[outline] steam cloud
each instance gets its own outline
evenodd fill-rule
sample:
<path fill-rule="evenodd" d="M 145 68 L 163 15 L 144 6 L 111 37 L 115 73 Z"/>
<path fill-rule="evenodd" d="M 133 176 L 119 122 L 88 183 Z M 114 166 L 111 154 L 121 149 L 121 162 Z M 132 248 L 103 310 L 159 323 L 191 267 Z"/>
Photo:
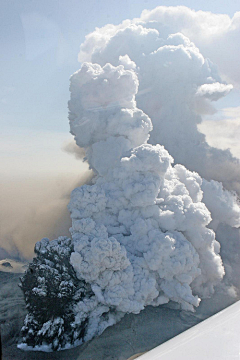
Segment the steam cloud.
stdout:
<path fill-rule="evenodd" d="M 90 185 L 84 185 L 73 190 L 68 208 L 71 214 L 72 224 L 70 230 L 72 242 L 63 237 L 50 243 L 45 239 L 36 244 L 36 251 L 47 273 L 54 263 L 62 279 L 61 288 L 76 287 L 75 275 L 83 285 L 81 296 L 75 294 L 68 304 L 70 326 L 66 324 L 67 318 L 62 315 L 44 322 L 33 312 L 25 319 L 23 344 L 19 347 L 34 346 L 39 349 L 46 349 L 44 342 L 52 349 L 60 349 L 86 341 L 103 332 L 105 328 L 115 323 L 126 313 L 138 313 L 147 305 L 157 306 L 172 301 L 178 303 L 182 309 L 194 311 L 202 299 L 211 296 L 222 280 L 225 272 L 220 254 L 220 245 L 215 236 L 215 231 L 228 228 L 235 241 L 240 223 L 240 211 L 236 194 L 224 189 L 222 184 L 211 179 L 221 180 L 231 189 L 235 179 L 225 179 L 223 173 L 230 164 L 239 170 L 239 162 L 227 151 L 223 151 L 210 147 L 202 134 L 198 132 L 197 124 L 201 122 L 201 113 L 214 111 L 209 101 L 215 101 L 229 92 L 233 86 L 223 83 L 212 63 L 203 57 L 196 46 L 183 33 L 166 34 L 166 27 L 156 20 L 141 20 L 125 21 L 119 26 L 109 25 L 88 35 L 81 49 L 80 58 L 87 57 L 94 63 L 87 62 L 71 77 L 69 109 L 70 128 L 77 145 L 84 150 L 88 162 L 95 175 Z M 62 266 L 55 264 L 64 253 L 64 248 L 75 274 L 70 284 Z M 35 296 L 47 297 L 47 281 L 43 276 L 36 280 L 33 291 Z M 220 236 L 228 269 L 227 274 L 229 283 L 234 282 L 234 277 L 229 269 L 230 260 L 225 236 Z M 23 286 L 29 281 L 26 274 Z M 57 336 L 58 330 L 61 334 L 61 342 Z M 38 335 L 32 340 L 34 331 Z M 221 173 L 217 170 L 221 164 Z M 194 170 L 198 170 L 204 179 Z M 65 296 L 66 289 L 60 295 Z"/>
<path fill-rule="evenodd" d="M 172 32 L 183 28 L 183 23 L 177 18 L 182 18 L 184 8 L 170 8 L 160 7 L 146 16 L 145 12 L 140 19 L 124 22 L 118 26 L 107 26 L 94 32 L 86 37 L 85 43 L 81 47 L 79 59 L 88 59 L 103 66 L 108 62 L 116 66 L 123 61 L 127 62 L 128 67 L 135 66 L 139 79 L 139 91 L 136 97 L 138 107 L 151 117 L 154 129 L 151 134 L 149 142 L 153 144 L 161 143 L 174 158 L 175 162 L 185 165 L 188 169 L 195 171 L 208 180 L 214 179 L 222 182 L 227 189 L 237 191 L 240 195 L 240 185 L 239 181 L 240 175 L 240 166 L 239 159 L 234 158 L 229 150 L 222 150 L 214 148 L 208 145 L 203 134 L 198 131 L 198 126 L 202 121 L 201 115 L 214 113 L 214 109 L 211 103 L 226 95 L 232 89 L 232 85 L 228 85 L 222 82 L 216 67 L 209 59 L 205 59 L 196 46 L 184 34 Z M 185 15 L 193 20 L 198 14 L 187 9 Z M 171 29 L 169 23 L 166 27 L 166 22 L 171 23 L 173 28 Z M 186 19 L 186 28 L 190 25 Z"/>

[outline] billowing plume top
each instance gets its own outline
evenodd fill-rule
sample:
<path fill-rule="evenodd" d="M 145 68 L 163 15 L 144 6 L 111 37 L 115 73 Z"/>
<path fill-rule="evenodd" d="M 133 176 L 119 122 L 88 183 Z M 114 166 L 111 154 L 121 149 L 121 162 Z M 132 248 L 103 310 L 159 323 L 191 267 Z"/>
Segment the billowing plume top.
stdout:
<path fill-rule="evenodd" d="M 109 41 L 118 31 L 130 26 L 141 26 L 142 28 L 151 30 L 159 33 L 159 38 L 165 39 L 170 34 L 174 34 L 180 32 L 189 38 L 204 52 L 205 56 L 209 58 L 219 66 L 220 71 L 239 87 L 240 82 L 239 61 L 240 54 L 238 47 L 240 32 L 240 12 L 236 12 L 232 18 L 226 14 L 221 14 L 202 11 L 196 11 L 184 6 L 159 6 L 151 10 L 144 10 L 139 18 L 124 20 L 121 24 L 117 25 L 109 24 L 101 28 L 98 28 L 93 32 L 87 35 L 85 41 L 81 46 L 79 56 L 79 62 L 90 61 L 93 53 L 104 48 Z M 135 48 L 137 41 L 134 41 Z"/>
<path fill-rule="evenodd" d="M 123 64 L 115 67 L 107 63 L 103 68 L 98 64 L 85 63 L 78 72 L 71 77 L 71 83 L 70 87 L 71 95 L 71 99 L 69 102 L 69 116 L 71 133 L 74 134 L 77 145 L 86 148 L 86 157 L 91 167 L 96 170 L 99 174 L 103 174 L 119 160 L 127 150 L 144 143 L 149 139 L 149 133 L 152 129 L 152 125 L 149 117 L 136 107 L 135 95 L 138 90 L 138 79 L 136 73 L 131 70 L 125 70 Z M 125 64 L 128 59 L 121 59 Z"/>
<path fill-rule="evenodd" d="M 176 163 L 181 163 L 191 170 L 196 171 L 208 180 L 212 179 L 223 182 L 226 187 L 240 192 L 240 185 L 234 178 L 235 176 L 231 170 L 232 164 L 240 176 L 240 166 L 238 160 L 234 158 L 228 150 L 221 150 L 210 147 L 205 140 L 205 136 L 197 130 L 202 120 L 201 115 L 211 114 L 216 111 L 211 102 L 216 101 L 231 92 L 232 86 L 222 81 L 216 66 L 207 58 L 202 55 L 199 49 L 191 40 L 197 41 L 202 45 L 202 41 L 198 41 L 200 36 L 206 30 L 210 45 L 217 35 L 216 28 L 220 30 L 220 23 L 224 28 L 223 32 L 233 25 L 227 16 L 193 11 L 185 7 L 159 7 L 151 11 L 145 11 L 139 19 L 128 20 L 117 26 L 108 25 L 86 36 L 86 40 L 81 46 L 78 60 L 88 59 L 103 66 L 109 62 L 114 65 L 123 64 L 122 57 L 128 57 L 128 67 L 131 62 L 136 66 L 130 68 L 138 72 L 139 82 L 139 90 L 136 98 L 138 108 L 142 109 L 152 120 L 153 128 L 149 142 L 153 144 L 161 143 L 175 159 Z"/>
<path fill-rule="evenodd" d="M 133 108 L 135 105 L 134 97 L 138 90 L 138 80 L 136 74 L 133 72 L 124 70 L 123 65 L 115 68 L 110 64 L 106 64 L 103 69 L 97 64 L 86 63 L 82 65 L 81 69 L 72 75 L 70 89 L 71 93 L 74 94 L 69 105 L 70 111 L 91 111 L 98 111 L 104 109 L 110 104 L 112 106 Z M 74 100 L 77 102 L 74 104 Z"/>

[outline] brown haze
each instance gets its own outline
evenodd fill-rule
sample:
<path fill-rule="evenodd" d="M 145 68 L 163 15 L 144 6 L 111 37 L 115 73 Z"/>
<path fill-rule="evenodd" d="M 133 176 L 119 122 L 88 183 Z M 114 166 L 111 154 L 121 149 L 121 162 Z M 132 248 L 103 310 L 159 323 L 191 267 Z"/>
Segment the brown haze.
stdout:
<path fill-rule="evenodd" d="M 12 180 L 0 179 L 0 186 L 1 211 L 0 216 L 0 247 L 8 251 L 11 256 L 19 257 L 22 259 L 29 259 L 33 256 L 33 252 L 35 243 L 45 237 L 53 239 L 61 235 L 70 236 L 68 230 L 71 224 L 70 217 L 67 208 L 71 192 L 76 187 L 88 182 L 92 176 L 91 171 L 86 171 L 78 177 L 66 174 L 65 176 L 49 177 Z"/>

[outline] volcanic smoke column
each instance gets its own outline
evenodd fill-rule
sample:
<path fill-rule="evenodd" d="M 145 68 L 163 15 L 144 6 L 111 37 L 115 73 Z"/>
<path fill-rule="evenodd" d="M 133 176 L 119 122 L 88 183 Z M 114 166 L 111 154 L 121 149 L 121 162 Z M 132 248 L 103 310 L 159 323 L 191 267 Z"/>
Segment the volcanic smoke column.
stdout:
<path fill-rule="evenodd" d="M 240 295 L 239 257 L 240 249 L 240 160 L 234 157 L 229 150 L 222 150 L 209 146 L 203 134 L 199 132 L 198 127 L 206 114 L 210 115 L 217 111 L 212 105 L 230 92 L 233 86 L 222 81 L 217 67 L 208 58 L 204 58 L 201 49 L 204 51 L 205 36 L 200 50 L 191 40 L 198 41 L 198 36 L 202 37 L 206 28 L 215 30 L 219 15 L 195 12 L 183 7 L 158 7 L 151 11 L 144 11 L 139 19 L 127 20 L 118 25 L 109 24 L 87 35 L 80 49 L 79 62 L 89 60 L 102 66 L 109 62 L 115 66 L 124 63 L 125 68 L 132 69 L 137 72 L 139 80 L 139 89 L 136 95 L 137 107 L 143 110 L 152 120 L 153 128 L 148 142 L 152 144 L 162 144 L 173 157 L 175 162 L 183 165 L 191 171 L 197 171 L 203 179 L 201 187 L 203 194 L 203 201 L 211 213 L 212 221 L 208 226 L 215 231 L 216 237 L 221 245 L 221 254 L 226 271 L 225 284 L 229 286 L 234 285 Z M 207 46 L 212 47 L 209 41 Z M 193 35 L 199 25 L 198 31 Z"/>
<path fill-rule="evenodd" d="M 158 306 L 171 300 L 177 302 L 184 310 L 192 310 L 199 305 L 200 298 L 210 296 L 214 291 L 214 286 L 223 278 L 224 270 L 219 254 L 220 246 L 216 240 L 214 231 L 206 227 L 211 221 L 210 212 L 202 202 L 201 177 L 180 165 L 172 166 L 173 159 L 161 144 L 154 146 L 147 143 L 152 126 L 151 121 L 147 115 L 136 107 L 135 96 L 138 90 L 138 79 L 134 69 L 135 64 L 126 57 L 121 57 L 121 65 L 115 67 L 108 63 L 103 67 L 97 64 L 84 63 L 79 71 L 72 75 L 70 88 L 69 115 L 71 132 L 75 137 L 76 143 L 85 150 L 86 158 L 95 175 L 91 184 L 73 190 L 69 207 L 72 219 L 71 235 L 73 239 L 60 238 L 51 242 L 45 239 L 35 245 L 36 258 L 22 281 L 29 312 L 23 330 L 24 334 L 22 348 L 26 345 L 43 349 L 45 345 L 54 350 L 76 345 L 102 333 L 106 327 L 113 325 L 126 313 L 138 313 L 148 305 Z M 58 311 L 47 319 L 45 310 L 49 296 Z M 56 284 L 55 293 L 50 286 L 53 274 Z M 44 305 L 41 314 L 41 300 Z M 36 298 L 39 305 L 36 309 Z"/>
<path fill-rule="evenodd" d="M 212 104 L 229 93 L 234 86 L 222 82 L 217 67 L 209 59 L 204 57 L 194 43 L 187 37 L 181 33 L 173 10 L 172 16 L 158 17 L 158 8 L 152 11 L 155 15 L 152 19 L 147 17 L 125 21 L 119 25 L 107 25 L 87 35 L 79 54 L 79 61 L 86 61 L 86 59 L 104 66 L 107 62 L 116 65 L 122 64 L 122 59 L 128 58 L 128 67 L 134 65 L 139 77 L 139 90 L 136 97 L 138 108 L 142 109 L 152 120 L 153 126 L 149 142 L 154 145 L 159 143 L 163 145 L 174 158 L 175 162 L 182 164 L 192 171 L 197 171 L 201 176 L 208 180 L 212 179 L 223 182 L 225 189 L 238 191 L 240 195 L 240 185 L 238 181 L 240 174 L 240 162 L 232 156 L 229 150 L 222 150 L 214 148 L 208 145 L 203 134 L 198 131 L 198 126 L 202 121 L 202 115 L 212 114 L 216 111 Z"/>
<path fill-rule="evenodd" d="M 98 302 L 121 313 L 130 312 L 137 313 L 147 305 L 158 305 L 172 300 L 180 303 L 183 309 L 193 310 L 193 306 L 199 306 L 199 296 L 208 296 L 212 294 L 214 285 L 223 277 L 224 272 L 214 232 L 206 227 L 211 220 L 210 213 L 202 202 L 201 180 L 200 176 L 187 170 L 181 165 L 171 166 L 173 159 L 162 146 L 147 144 L 148 133 L 152 128 L 151 122 L 147 115 L 136 108 L 135 95 L 138 89 L 138 80 L 135 72 L 129 68 L 129 59 L 122 57 L 122 65 L 115 67 L 107 63 L 103 68 L 98 64 L 85 63 L 80 70 L 71 77 L 71 99 L 69 103 L 71 131 L 78 145 L 86 149 L 86 158 L 96 174 L 93 185 L 85 185 L 73 191 L 69 207 L 72 219 L 71 233 L 74 245 L 74 251 L 70 259 L 79 279 L 83 279 L 90 284 Z"/>

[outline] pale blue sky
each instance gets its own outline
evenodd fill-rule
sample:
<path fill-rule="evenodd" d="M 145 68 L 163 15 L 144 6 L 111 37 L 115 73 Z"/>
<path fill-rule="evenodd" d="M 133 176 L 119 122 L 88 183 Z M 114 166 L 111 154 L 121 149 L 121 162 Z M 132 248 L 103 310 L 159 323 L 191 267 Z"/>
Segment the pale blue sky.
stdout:
<path fill-rule="evenodd" d="M 84 37 L 96 27 L 100 27 L 108 23 L 119 24 L 123 19 L 138 17 L 145 8 L 152 9 L 159 5 L 184 5 L 196 10 L 211 11 L 217 13 L 225 13 L 231 16 L 240 9 L 239 0 L 225 0 L 195 1 L 185 0 L 180 2 L 176 0 L 167 1 L 145 0 L 106 0 L 102 1 L 90 0 L 86 1 L 76 0 L 1 0 L 0 9 L 0 30 L 1 34 L 0 43 L 1 52 L 0 79 L 0 122 L 4 155 L 0 156 L 6 163 L 21 156 L 21 161 L 29 161 L 29 153 L 35 151 L 33 143 L 31 147 L 27 146 L 30 132 L 36 137 L 47 138 L 46 142 L 51 141 L 51 133 L 59 140 L 55 144 L 56 148 L 61 148 L 63 138 L 62 133 L 68 138 L 67 102 L 69 97 L 69 76 L 80 67 L 77 58 L 80 44 L 84 41 Z M 218 106 L 226 107 L 239 105 L 239 94 L 234 92 L 222 101 Z M 28 150 L 23 154 L 17 145 L 20 141 Z M 14 166 L 10 166 L 9 171 L 14 171 Z M 49 158 L 52 153 L 49 149 Z"/>

